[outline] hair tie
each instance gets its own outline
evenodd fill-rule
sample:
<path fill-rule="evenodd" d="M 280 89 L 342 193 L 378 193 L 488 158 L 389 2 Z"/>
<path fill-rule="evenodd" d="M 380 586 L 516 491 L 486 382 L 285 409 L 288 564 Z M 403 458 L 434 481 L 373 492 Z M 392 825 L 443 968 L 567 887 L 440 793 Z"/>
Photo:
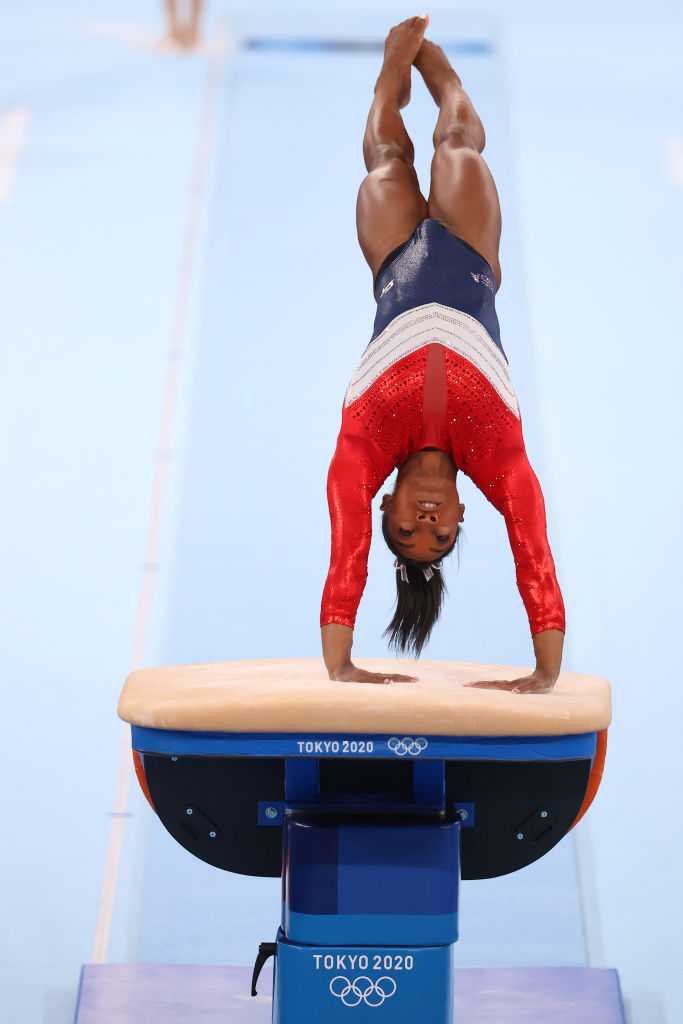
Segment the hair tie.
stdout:
<path fill-rule="evenodd" d="M 407 565 L 396 558 L 394 563 L 394 567 L 400 572 L 400 577 L 402 582 L 409 583 L 409 578 L 408 574 Z"/>
<path fill-rule="evenodd" d="M 434 575 L 434 571 L 440 571 L 442 566 L 442 561 L 432 563 L 428 566 L 422 570 L 426 581 L 428 582 L 432 579 Z"/>
<path fill-rule="evenodd" d="M 425 579 L 428 583 L 433 577 L 435 571 L 440 571 L 442 567 L 442 561 L 430 563 L 426 568 L 421 569 Z M 400 573 L 400 578 L 402 582 L 409 583 L 409 579 L 407 565 L 396 558 L 394 562 L 394 566 Z"/>

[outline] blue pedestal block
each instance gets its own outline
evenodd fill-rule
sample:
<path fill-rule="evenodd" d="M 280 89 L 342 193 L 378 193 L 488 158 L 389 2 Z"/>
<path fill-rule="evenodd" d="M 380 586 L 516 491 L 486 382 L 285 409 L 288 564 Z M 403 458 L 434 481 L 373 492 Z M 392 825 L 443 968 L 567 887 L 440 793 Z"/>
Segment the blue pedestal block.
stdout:
<path fill-rule="evenodd" d="M 376 1021 L 380 1007 L 393 1023 L 453 1024 L 453 945 L 458 936 L 458 904 L 460 821 L 438 818 L 377 820 L 334 816 L 320 817 L 292 814 L 284 824 L 284 892 L 282 925 L 278 934 L 274 991 L 273 1024 L 315 1024 L 346 1020 L 352 1009 L 355 1022 Z M 424 992 L 431 993 L 425 1004 Z"/>
<path fill-rule="evenodd" d="M 453 1020 L 453 946 L 421 947 L 398 946 L 370 947 L 301 946 L 287 941 L 280 931 L 278 938 L 274 986 L 273 1020 L 279 1024 L 331 1024 L 352 1020 L 358 1024 L 378 1021 L 378 1010 L 384 1007 L 384 1017 L 396 1024 L 450 1024 Z"/>
<path fill-rule="evenodd" d="M 282 930 L 288 941 L 311 945 L 382 945 L 431 946 L 451 944 L 458 939 L 458 912 L 460 821 L 414 820 L 381 823 L 361 819 L 317 818 L 292 814 L 284 825 L 283 911 Z"/>

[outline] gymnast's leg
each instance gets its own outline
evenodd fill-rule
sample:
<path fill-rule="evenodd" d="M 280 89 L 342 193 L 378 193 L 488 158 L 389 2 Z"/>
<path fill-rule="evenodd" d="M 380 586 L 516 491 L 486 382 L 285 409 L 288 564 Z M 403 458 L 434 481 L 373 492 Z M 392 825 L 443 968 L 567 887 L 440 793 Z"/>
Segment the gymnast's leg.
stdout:
<path fill-rule="evenodd" d="M 167 39 L 175 46 L 188 50 L 196 46 L 199 42 L 200 26 L 203 10 L 204 0 L 189 0 L 189 11 L 183 19 L 179 7 L 179 0 L 164 0 L 168 29 Z"/>
<path fill-rule="evenodd" d="M 498 194 L 493 177 L 481 154 L 485 145 L 484 127 L 460 81 L 442 49 L 431 41 L 423 40 L 414 62 L 439 109 L 439 115 L 433 137 L 435 151 L 432 163 L 430 192 L 428 202 L 428 216 L 437 219 L 454 234 L 460 237 L 478 251 L 491 266 L 498 285 L 501 281 L 499 246 L 501 231 L 501 215 Z"/>
<path fill-rule="evenodd" d="M 375 87 L 374 99 L 368 116 L 363 145 L 365 163 L 368 173 L 359 190 L 357 205 L 357 227 L 359 242 L 374 277 L 386 256 L 410 236 L 414 230 L 427 216 L 427 203 L 421 192 L 413 164 L 414 149 L 399 111 L 410 101 L 411 67 L 422 42 L 428 19 L 416 17 L 407 20 L 392 28 L 386 39 L 383 65 Z"/>

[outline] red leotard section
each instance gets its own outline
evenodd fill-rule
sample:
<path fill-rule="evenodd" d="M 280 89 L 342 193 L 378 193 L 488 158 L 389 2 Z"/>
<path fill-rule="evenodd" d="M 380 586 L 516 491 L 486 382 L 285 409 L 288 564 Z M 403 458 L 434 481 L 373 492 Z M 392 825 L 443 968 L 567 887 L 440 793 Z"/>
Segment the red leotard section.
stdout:
<path fill-rule="evenodd" d="M 547 537 L 545 509 L 541 488 L 526 455 L 520 416 L 502 398 L 485 374 L 466 358 L 440 344 L 425 344 L 388 367 L 360 396 L 343 408 L 341 428 L 328 474 L 327 491 L 332 533 L 330 565 L 321 604 L 321 625 L 339 623 L 353 628 L 367 576 L 367 563 L 372 531 L 372 500 L 387 477 L 411 455 L 425 447 L 437 447 L 450 455 L 456 467 L 467 475 L 504 518 L 515 566 L 517 585 L 528 615 L 532 634 L 551 629 L 565 630 L 564 606 Z"/>

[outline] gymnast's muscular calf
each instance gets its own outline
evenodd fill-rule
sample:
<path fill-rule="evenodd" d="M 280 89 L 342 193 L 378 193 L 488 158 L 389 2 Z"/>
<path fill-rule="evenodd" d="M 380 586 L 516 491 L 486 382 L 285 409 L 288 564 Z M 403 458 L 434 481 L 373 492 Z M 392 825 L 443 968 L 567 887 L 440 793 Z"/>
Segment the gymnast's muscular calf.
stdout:
<path fill-rule="evenodd" d="M 398 467 L 395 489 L 381 498 L 382 533 L 395 559 L 397 606 L 388 630 L 390 647 L 419 656 L 440 613 L 445 588 L 441 572 L 444 559 L 455 549 L 465 510 L 458 493 L 457 474 L 465 472 L 504 518 L 515 565 L 518 588 L 529 618 L 536 663 L 535 671 L 521 679 L 470 684 L 522 693 L 543 693 L 552 689 L 560 673 L 565 625 L 564 606 L 547 537 L 544 498 L 525 451 L 519 406 L 510 378 L 495 308 L 495 295 L 502 281 L 499 254 L 501 215 L 496 185 L 482 155 L 486 139 L 482 123 L 442 49 L 424 37 L 428 17 L 410 18 L 390 30 L 362 145 L 367 172 L 356 202 L 359 243 L 373 276 L 377 310 L 372 337 L 345 393 L 341 428 L 326 480 L 332 532 L 330 567 L 323 593 L 320 620 L 324 661 L 331 679 L 371 683 L 412 682 L 414 677 L 367 672 L 352 662 L 353 629 L 366 578 L 371 535 L 371 503 L 386 478 Z M 418 69 L 438 108 L 429 194 L 423 197 L 413 164 L 414 150 L 399 111 L 410 101 L 412 66 Z"/>

